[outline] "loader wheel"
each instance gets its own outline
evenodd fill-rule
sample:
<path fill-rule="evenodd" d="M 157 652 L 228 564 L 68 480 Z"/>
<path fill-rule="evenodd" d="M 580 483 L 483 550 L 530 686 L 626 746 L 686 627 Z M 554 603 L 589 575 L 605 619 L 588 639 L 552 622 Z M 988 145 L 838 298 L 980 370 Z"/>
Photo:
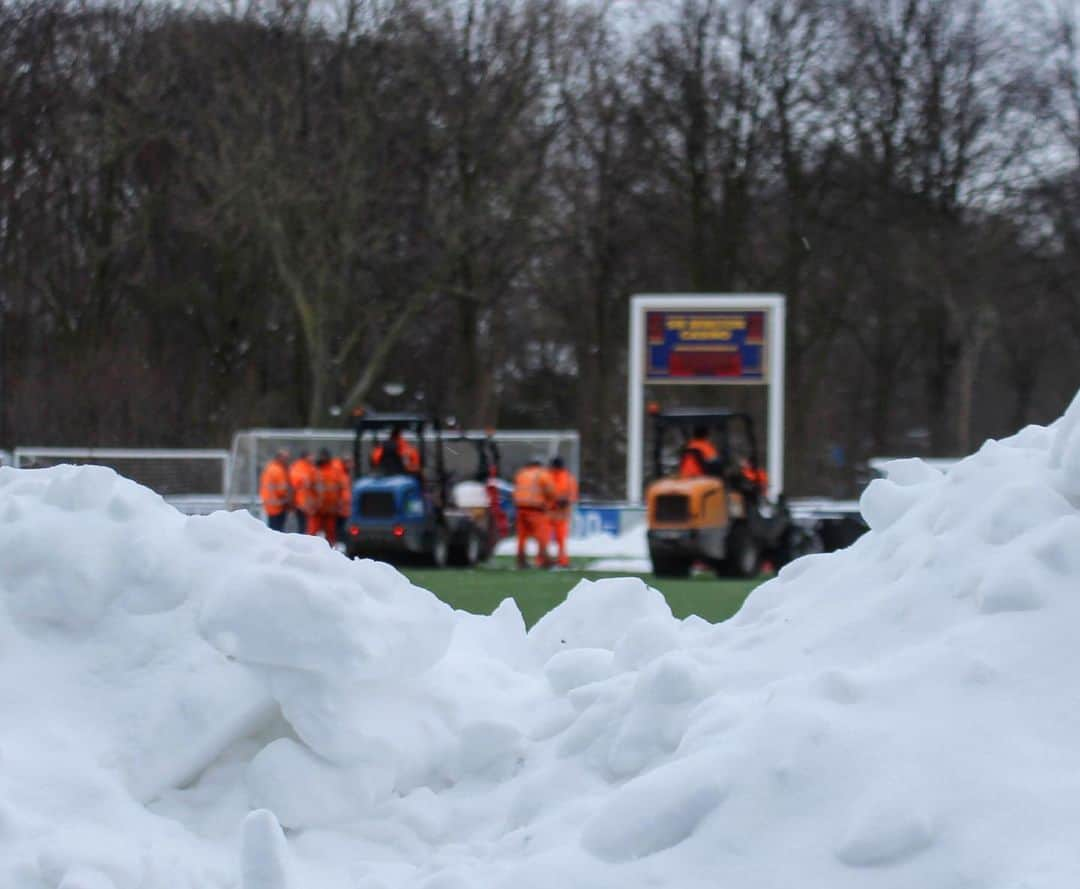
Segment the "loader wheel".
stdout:
<path fill-rule="evenodd" d="M 821 536 L 814 530 L 793 525 L 785 531 L 778 553 L 777 568 L 806 555 L 824 552 Z"/>
<path fill-rule="evenodd" d="M 449 555 L 451 564 L 462 567 L 474 567 L 479 563 L 483 547 L 479 532 L 470 529 L 463 543 L 451 547 Z"/>
<path fill-rule="evenodd" d="M 743 578 L 754 578 L 760 573 L 761 563 L 761 550 L 759 544 L 753 537 L 748 527 L 744 524 L 738 524 L 731 529 L 727 542 L 727 553 L 724 561 L 721 565 L 721 571 L 724 575 Z"/>
<path fill-rule="evenodd" d="M 432 566 L 438 568 L 444 568 L 448 564 L 450 552 L 449 537 L 448 533 L 445 527 L 439 526 L 434 533 L 434 539 L 432 549 L 429 555 Z"/>
<path fill-rule="evenodd" d="M 689 576 L 691 568 L 691 560 L 683 558 L 669 556 L 663 557 L 657 556 L 652 558 L 653 573 L 659 577 L 684 578 Z"/>

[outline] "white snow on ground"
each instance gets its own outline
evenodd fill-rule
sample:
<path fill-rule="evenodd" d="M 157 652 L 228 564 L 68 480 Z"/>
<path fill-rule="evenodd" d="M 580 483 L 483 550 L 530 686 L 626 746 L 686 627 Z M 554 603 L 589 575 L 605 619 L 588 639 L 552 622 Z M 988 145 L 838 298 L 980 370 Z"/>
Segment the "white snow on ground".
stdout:
<path fill-rule="evenodd" d="M 748 887 L 1074 889 L 1080 882 L 1075 830 L 1080 821 L 1080 400 L 1060 423 L 989 444 L 944 475 L 918 461 L 899 461 L 861 499 L 872 530 L 846 551 L 800 559 L 753 593 L 737 616 L 721 625 L 674 619 L 661 595 L 634 578 L 582 583 L 528 633 L 510 601 L 488 618 L 456 613 L 382 563 L 348 561 L 315 538 L 273 534 L 244 513 L 186 517 L 105 468 L 0 469 L 0 886 L 26 889 L 543 889 L 554 887 Z"/>
<path fill-rule="evenodd" d="M 652 574 L 652 565 L 650 559 L 630 558 L 603 558 L 586 563 L 585 570 L 601 572 L 625 572 L 631 574 Z"/>
<path fill-rule="evenodd" d="M 580 538 L 569 537 L 567 541 L 567 553 L 572 557 L 579 557 L 599 559 L 606 558 L 648 559 L 647 529 L 645 524 L 641 524 L 617 536 L 604 533 L 600 533 Z M 497 544 L 496 555 L 512 556 L 516 554 L 517 548 L 516 538 L 508 538 Z M 526 552 L 533 557 L 536 552 L 536 544 L 534 540 L 528 540 L 526 546 Z"/>

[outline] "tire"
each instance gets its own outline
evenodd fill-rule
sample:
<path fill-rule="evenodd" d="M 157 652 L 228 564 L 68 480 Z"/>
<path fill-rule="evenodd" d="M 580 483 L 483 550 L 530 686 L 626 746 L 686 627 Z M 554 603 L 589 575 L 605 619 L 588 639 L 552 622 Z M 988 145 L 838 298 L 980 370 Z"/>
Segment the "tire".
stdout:
<path fill-rule="evenodd" d="M 691 568 L 691 560 L 675 556 L 662 557 L 655 556 L 651 558 L 654 575 L 660 577 L 685 578 L 689 576 Z"/>
<path fill-rule="evenodd" d="M 438 526 L 435 530 L 432 544 L 432 548 L 429 554 L 429 559 L 433 567 L 438 568 L 443 568 L 447 566 L 450 556 L 450 550 L 449 535 L 447 529 L 443 526 Z"/>
<path fill-rule="evenodd" d="M 813 530 L 792 525 L 784 532 L 783 539 L 778 551 L 777 569 L 803 556 L 823 552 L 825 548 L 820 534 Z"/>
<path fill-rule="evenodd" d="M 753 537 L 746 525 L 741 523 L 734 526 L 728 534 L 726 557 L 721 567 L 721 573 L 727 576 L 742 578 L 754 578 L 760 573 L 762 556 L 761 549 L 758 543 Z"/>
<path fill-rule="evenodd" d="M 449 554 L 449 562 L 455 566 L 473 568 L 480 562 L 484 547 L 479 532 L 475 530 L 468 530 L 465 541 L 452 547 Z"/>

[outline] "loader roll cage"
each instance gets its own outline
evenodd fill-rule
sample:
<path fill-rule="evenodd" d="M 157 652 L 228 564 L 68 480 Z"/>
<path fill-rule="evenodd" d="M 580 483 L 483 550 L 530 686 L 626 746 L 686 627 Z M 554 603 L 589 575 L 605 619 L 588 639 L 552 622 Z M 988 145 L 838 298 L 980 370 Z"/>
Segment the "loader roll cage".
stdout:
<path fill-rule="evenodd" d="M 365 434 L 370 433 L 371 451 L 379 444 L 385 445 L 393 431 L 410 432 L 415 439 L 420 458 L 420 472 L 422 476 L 427 466 L 426 453 L 425 430 L 432 423 L 428 418 L 418 414 L 390 413 L 378 414 L 361 412 L 354 415 L 353 422 L 354 433 L 353 454 L 355 472 L 358 476 L 372 474 L 370 463 L 371 452 L 367 454 L 368 460 L 364 460 Z"/>
<path fill-rule="evenodd" d="M 476 467 L 471 476 L 472 480 L 479 482 L 486 482 L 490 477 L 497 476 L 501 463 L 500 452 L 491 432 L 482 434 L 459 432 L 451 432 L 443 435 L 437 427 L 436 434 L 440 446 L 438 450 L 441 458 L 444 450 L 443 445 L 458 442 L 465 442 L 470 444 L 474 447 L 476 454 Z M 447 471 L 448 480 L 453 480 L 453 474 Z"/>
<path fill-rule="evenodd" d="M 653 478 L 660 478 L 669 473 L 664 473 L 664 451 L 667 431 L 676 430 L 683 433 L 684 442 L 680 444 L 679 459 L 686 450 L 683 446 L 696 427 L 704 427 L 718 452 L 719 471 L 707 474 L 723 475 L 739 472 L 738 460 L 745 458 L 752 469 L 758 469 L 760 465 L 753 420 L 749 414 L 724 410 L 682 409 L 654 413 Z M 733 430 L 740 434 L 746 446 L 738 448 L 733 444 Z"/>
<path fill-rule="evenodd" d="M 450 488 L 455 476 L 446 468 L 444 444 L 456 442 L 469 442 L 476 450 L 476 467 L 471 477 L 478 482 L 484 482 L 499 470 L 500 454 L 492 433 L 479 434 L 453 431 L 444 434 L 440 420 L 423 415 L 408 413 L 363 413 L 354 414 L 353 427 L 355 432 L 353 446 L 354 473 L 358 477 L 373 474 L 370 465 L 364 458 L 370 459 L 371 452 L 365 453 L 365 443 L 369 441 L 372 449 L 379 444 L 385 445 L 394 429 L 411 434 L 415 440 L 420 460 L 420 471 L 417 475 L 423 489 L 431 494 L 434 503 L 440 510 L 449 503 Z M 427 450 L 434 445 L 434 471 L 429 467 Z M 402 469 L 401 474 L 410 474 Z"/>

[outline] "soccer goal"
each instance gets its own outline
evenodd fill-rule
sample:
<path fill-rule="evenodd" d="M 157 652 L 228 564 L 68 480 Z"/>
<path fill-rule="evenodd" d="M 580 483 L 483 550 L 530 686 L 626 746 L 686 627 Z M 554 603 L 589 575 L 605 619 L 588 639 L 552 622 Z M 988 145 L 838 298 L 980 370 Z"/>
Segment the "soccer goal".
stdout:
<path fill-rule="evenodd" d="M 221 449 L 158 449 L 18 447 L 13 452 L 13 465 L 17 468 L 45 468 L 63 464 L 107 466 L 122 475 L 152 489 L 181 511 L 189 513 L 205 513 L 225 508 L 225 494 L 230 486 L 229 451 Z"/>

